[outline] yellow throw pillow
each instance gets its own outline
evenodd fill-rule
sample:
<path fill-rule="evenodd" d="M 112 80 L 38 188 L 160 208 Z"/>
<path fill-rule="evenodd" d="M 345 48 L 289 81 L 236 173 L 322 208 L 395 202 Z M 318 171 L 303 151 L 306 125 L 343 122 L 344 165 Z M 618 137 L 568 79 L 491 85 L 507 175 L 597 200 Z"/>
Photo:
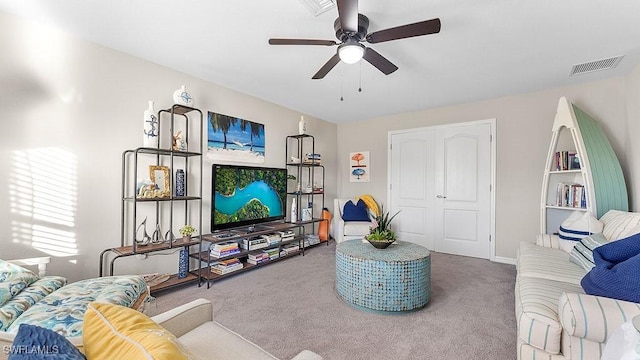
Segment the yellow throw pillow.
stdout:
<path fill-rule="evenodd" d="M 93 360 L 110 359 L 153 359 L 157 360 L 170 359 L 190 359 L 189 354 L 179 342 L 174 335 L 140 312 L 120 305 L 92 302 L 88 306 L 84 316 L 83 327 L 83 338 L 84 350 L 87 358 Z"/>

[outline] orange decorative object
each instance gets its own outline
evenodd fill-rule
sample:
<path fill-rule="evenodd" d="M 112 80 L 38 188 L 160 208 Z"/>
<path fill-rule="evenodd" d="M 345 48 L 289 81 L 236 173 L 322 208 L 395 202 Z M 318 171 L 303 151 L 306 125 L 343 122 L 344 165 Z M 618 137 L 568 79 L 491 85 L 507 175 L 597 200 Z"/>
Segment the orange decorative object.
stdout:
<path fill-rule="evenodd" d="M 330 212 L 329 212 L 327 208 L 324 208 L 322 212 L 322 217 L 323 221 L 320 222 L 318 229 L 318 235 L 321 241 L 328 241 L 329 237 L 329 226 L 332 216 Z"/>

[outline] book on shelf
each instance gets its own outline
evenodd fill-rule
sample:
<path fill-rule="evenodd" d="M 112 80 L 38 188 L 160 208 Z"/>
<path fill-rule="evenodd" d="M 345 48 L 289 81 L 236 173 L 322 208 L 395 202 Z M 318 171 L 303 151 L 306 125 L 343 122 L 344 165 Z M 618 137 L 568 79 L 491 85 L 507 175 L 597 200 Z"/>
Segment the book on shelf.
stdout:
<path fill-rule="evenodd" d="M 257 238 L 247 239 L 243 239 L 242 244 L 240 245 L 243 249 L 250 250 L 255 250 L 263 248 L 269 246 L 268 240 L 261 237 Z"/>
<path fill-rule="evenodd" d="M 294 232 L 290 230 L 286 230 L 288 231 L 280 231 L 279 233 L 281 238 L 281 242 L 293 240 L 295 236 Z"/>
<path fill-rule="evenodd" d="M 224 260 L 215 263 L 210 267 L 211 271 L 217 274 L 221 275 L 235 271 L 243 268 L 243 264 L 240 260 L 236 258 Z"/>
<path fill-rule="evenodd" d="M 299 245 L 294 243 L 292 243 L 290 244 L 284 245 L 282 248 L 283 251 L 287 254 L 293 253 L 299 251 Z"/>
<path fill-rule="evenodd" d="M 271 260 L 276 259 L 279 257 L 280 252 L 279 248 L 275 248 L 271 249 L 267 249 L 263 250 L 263 253 L 267 254 Z"/>
<path fill-rule="evenodd" d="M 244 267 L 243 266 L 241 263 L 240 265 L 236 267 L 232 267 L 223 269 L 215 268 L 211 268 L 211 272 L 212 272 L 219 275 L 224 275 L 235 271 L 240 270 Z"/>
<path fill-rule="evenodd" d="M 238 254 L 241 252 L 240 248 L 234 248 L 236 249 L 222 251 L 218 251 L 213 249 L 210 251 L 210 255 L 215 258 L 219 258 L 228 256 Z"/>
<path fill-rule="evenodd" d="M 266 257 L 268 258 L 262 259 L 247 259 L 247 263 L 252 265 L 256 265 L 270 261 L 270 258 Z"/>
<path fill-rule="evenodd" d="M 281 241 L 281 237 L 279 233 L 272 233 L 274 234 L 269 234 L 261 235 L 261 239 L 262 238 L 267 240 L 268 246 L 272 245 L 277 244 Z"/>
<path fill-rule="evenodd" d="M 313 153 L 307 153 L 304 158 L 303 161 L 304 164 L 312 164 L 319 165 L 321 162 L 321 154 Z"/>
<path fill-rule="evenodd" d="M 304 245 L 306 247 L 312 246 L 317 244 L 320 243 L 320 240 L 318 235 L 314 234 L 305 234 Z"/>
<path fill-rule="evenodd" d="M 581 208 L 587 208 L 586 190 L 584 185 L 576 183 L 558 183 L 556 190 L 556 206 L 568 207 Z"/>
<path fill-rule="evenodd" d="M 268 253 L 263 252 L 260 252 L 256 253 L 251 253 L 248 255 L 248 259 L 251 260 L 259 260 L 268 259 L 269 257 Z"/>
<path fill-rule="evenodd" d="M 210 255 L 218 258 L 236 254 L 241 252 L 241 251 L 237 243 L 232 241 L 217 243 L 212 246 L 210 251 Z"/>
<path fill-rule="evenodd" d="M 579 157 L 576 151 L 559 151 L 555 153 L 555 171 L 577 170 L 581 168 Z"/>
<path fill-rule="evenodd" d="M 228 250 L 237 249 L 238 248 L 238 244 L 236 242 L 232 241 L 228 241 L 226 242 L 222 242 L 214 244 L 212 249 L 219 251 L 224 251 Z"/>

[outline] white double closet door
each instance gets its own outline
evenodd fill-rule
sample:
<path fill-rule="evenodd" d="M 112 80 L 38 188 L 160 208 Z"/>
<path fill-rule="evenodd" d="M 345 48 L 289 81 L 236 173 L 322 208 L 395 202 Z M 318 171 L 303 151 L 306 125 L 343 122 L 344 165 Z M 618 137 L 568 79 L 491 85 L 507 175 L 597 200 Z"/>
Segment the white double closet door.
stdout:
<path fill-rule="evenodd" d="M 461 124 L 389 132 L 389 204 L 391 213 L 400 212 L 393 223 L 398 239 L 415 243 L 439 252 L 490 259 L 494 259 L 495 251 L 491 237 L 494 228 L 492 204 L 493 154 L 492 141 L 495 119 Z"/>

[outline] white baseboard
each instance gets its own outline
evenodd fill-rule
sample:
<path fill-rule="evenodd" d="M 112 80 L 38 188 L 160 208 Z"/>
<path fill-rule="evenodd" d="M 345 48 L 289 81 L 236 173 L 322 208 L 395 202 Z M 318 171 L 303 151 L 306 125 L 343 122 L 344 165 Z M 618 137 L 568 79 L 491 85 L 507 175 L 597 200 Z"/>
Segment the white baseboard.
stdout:
<path fill-rule="evenodd" d="M 493 261 L 495 262 L 508 264 L 512 265 L 516 265 L 517 264 L 517 260 L 513 258 L 501 257 L 496 256 Z"/>

